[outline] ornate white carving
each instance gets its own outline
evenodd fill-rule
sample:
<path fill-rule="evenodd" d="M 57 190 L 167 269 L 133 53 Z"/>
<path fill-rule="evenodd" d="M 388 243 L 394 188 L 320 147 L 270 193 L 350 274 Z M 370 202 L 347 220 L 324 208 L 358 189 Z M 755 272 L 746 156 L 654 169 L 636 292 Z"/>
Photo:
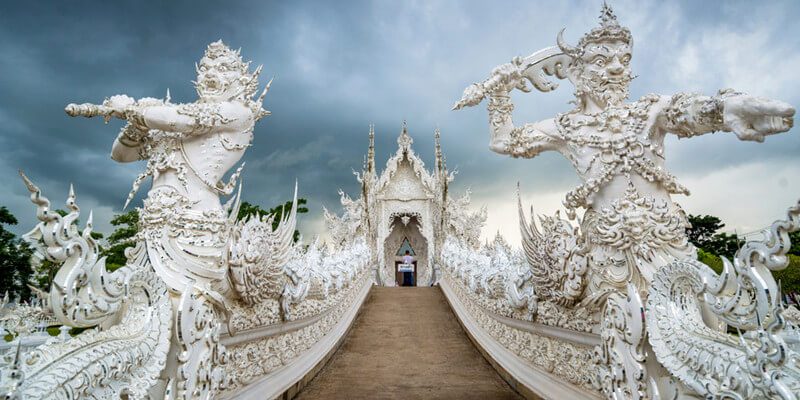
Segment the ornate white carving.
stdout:
<path fill-rule="evenodd" d="M 531 210 L 531 224 L 525 224 L 525 217 L 520 200 L 518 204 L 519 208 L 523 250 L 530 268 L 531 278 L 535 287 L 536 297 L 543 300 L 548 300 L 563 306 L 571 306 L 582 295 L 585 284 L 585 276 L 588 271 L 587 257 L 583 254 L 587 250 L 577 227 L 573 227 L 568 221 L 561 219 L 558 211 L 554 217 L 540 217 L 541 233 L 537 227 Z"/>
<path fill-rule="evenodd" d="M 270 299 L 279 299 L 283 292 L 288 280 L 283 268 L 284 264 L 291 254 L 296 223 L 297 197 L 297 186 L 295 192 L 291 212 L 279 223 L 277 228 L 273 231 L 274 215 L 259 217 L 257 214 L 237 223 L 234 229 L 234 234 L 229 256 L 230 276 L 235 289 L 246 304 L 251 305 Z"/>
<path fill-rule="evenodd" d="M 417 259 L 417 285 L 426 286 L 437 281 L 435 262 L 447 231 L 453 229 L 461 229 L 460 235 L 468 232 L 476 247 L 479 243 L 480 227 L 473 227 L 471 218 L 485 220 L 485 209 L 473 216 L 455 209 L 469 206 L 469 197 L 459 200 L 454 200 L 448 196 L 448 184 L 454 180 L 454 173 L 447 170 L 445 158 L 441 151 L 438 127 L 435 133 L 436 143 L 436 162 L 434 171 L 429 172 L 422 161 L 412 148 L 413 140 L 408 133 L 404 122 L 402 131 L 397 140 L 398 146 L 396 153 L 388 160 L 382 173 L 378 174 L 374 164 L 374 129 L 370 127 L 370 147 L 362 172 L 354 173 L 362 187 L 361 199 L 352 200 L 342 193 L 341 203 L 347 210 L 348 219 L 336 219 L 326 215 L 326 220 L 338 243 L 343 243 L 342 237 L 346 237 L 349 232 L 363 232 L 369 243 L 375 249 L 373 256 L 377 265 L 376 283 L 383 285 L 395 285 L 394 254 L 402 239 L 395 237 L 398 229 L 407 228 L 413 231 L 418 228 L 421 241 L 411 245 L 416 249 L 420 249 L 424 259 Z M 417 238 L 408 237 L 412 242 Z"/>
<path fill-rule="evenodd" d="M 26 237 L 46 260 L 62 264 L 50 292 L 42 294 L 58 322 L 77 327 L 99 326 L 71 339 L 64 334 L 31 351 L 2 354 L 3 372 L 2 388 L 9 396 L 23 398 L 116 398 L 123 394 L 133 398 L 213 398 L 222 390 L 243 384 L 239 376 L 225 371 L 229 353 L 219 340 L 224 322 L 230 335 L 272 324 L 330 314 L 308 329 L 286 334 L 281 356 L 285 362 L 309 347 L 321 336 L 308 334 L 310 328 L 322 333 L 339 317 L 333 310 L 347 309 L 354 300 L 350 289 L 355 281 L 366 282 L 372 253 L 360 235 L 347 236 L 342 250 L 331 255 L 315 246 L 305 253 L 292 243 L 296 220 L 297 189 L 293 209 L 273 230 L 273 217 L 253 217 L 237 222 L 239 194 L 223 207 L 218 196 L 232 194 L 241 167 L 224 183 L 221 178 L 238 162 L 251 141 L 254 123 L 268 113 L 261 108 L 263 96 L 253 101 L 260 67 L 252 75 L 239 55 L 220 42 L 210 44 L 197 69 L 199 101 L 189 104 L 172 104 L 169 98 L 135 100 L 123 95 L 114 96 L 100 105 L 69 105 L 66 111 L 71 115 L 114 117 L 129 121 L 113 145 L 112 158 L 122 162 L 148 159 L 147 170 L 136 179 L 131 196 L 148 176 L 154 181 L 139 213 L 139 230 L 134 248 L 127 253 L 128 265 L 108 274 L 91 235 L 91 216 L 81 236 L 73 222 L 80 216 L 72 190 L 67 203 L 69 213 L 63 217 L 50 211 L 48 201 L 24 175 L 42 222 Z M 32 307 L 24 318 L 13 318 L 14 310 L 5 311 L 4 327 L 25 332 L 26 321 L 41 320 L 41 312 Z M 345 215 L 344 220 L 358 220 L 360 215 Z"/>
<path fill-rule="evenodd" d="M 172 310 L 166 287 L 148 261 L 141 241 L 130 252 L 129 263 L 108 276 L 105 272 L 105 259 L 97 260 L 97 246 L 91 239 L 91 216 L 82 236 L 71 222 L 77 220 L 79 212 L 72 189 L 66 205 L 70 211 L 64 218 L 49 209 L 49 200 L 23 175 L 37 209 L 37 215 L 41 222 L 25 237 L 40 255 L 55 263 L 63 263 L 50 290 L 43 295 L 49 299 L 49 310 L 65 325 L 79 327 L 103 323 L 104 329 L 93 328 L 71 339 L 61 336 L 25 353 L 17 351 L 13 360 L 5 360 L 0 388 L 7 398 L 110 398 L 125 394 L 133 398 L 145 398 L 164 367 L 170 343 Z"/>
<path fill-rule="evenodd" d="M 487 98 L 491 138 L 490 150 L 515 157 L 533 158 L 544 151 L 557 151 L 571 162 L 583 183 L 564 198 L 568 218 L 574 219 L 578 208 L 586 209 L 579 230 L 558 216 L 541 219 L 542 231 L 521 219 L 523 249 L 532 269 L 529 280 L 535 294 L 529 302 L 547 300 L 568 309 L 601 310 L 603 344 L 598 347 L 596 385 L 610 398 L 640 398 L 691 394 L 693 390 L 708 398 L 724 397 L 747 398 L 753 396 L 793 398 L 797 395 L 797 362 L 789 361 L 792 344 L 800 341 L 794 328 L 785 327 L 777 307 L 778 290 L 764 264 L 777 268 L 785 259 L 764 259 L 778 253 L 774 249 L 742 250 L 735 275 L 729 266 L 720 279 L 696 261 L 695 249 L 686 241 L 686 216 L 670 195 L 689 193 L 665 168 L 664 139 L 669 132 L 685 138 L 717 131 L 733 132 L 742 140 L 764 141 L 765 136 L 787 131 L 793 124 L 794 108 L 784 103 L 725 90 L 709 97 L 687 92 L 669 96 L 651 94 L 631 103 L 624 102 L 633 75 L 629 65 L 633 41 L 629 30 L 620 25 L 608 5 L 603 6 L 600 25 L 582 37 L 577 46 L 567 45 L 560 32 L 555 46 L 496 67 L 485 81 L 468 86 L 454 109 L 476 105 Z M 531 92 L 528 82 L 544 93 L 556 87 L 545 76 L 569 79 L 575 88 L 576 108 L 545 121 L 515 127 L 511 117 L 514 107 L 509 94 L 514 89 Z M 479 297 L 492 292 L 483 286 L 490 274 L 500 274 L 494 265 L 473 277 L 468 260 L 475 257 L 464 252 L 449 259 L 456 277 L 468 277 L 465 284 Z M 693 301 L 701 295 L 706 308 L 727 324 L 759 332 L 736 340 L 702 323 L 699 306 Z M 647 358 L 648 335 L 660 362 L 691 390 L 673 381 L 655 361 Z M 648 298 L 647 329 L 643 328 L 641 298 Z M 537 320 L 543 316 L 539 305 Z M 488 264 L 484 259 L 473 264 Z"/>
<path fill-rule="evenodd" d="M 787 220 L 777 221 L 762 231 L 763 240 L 746 243 L 736 255 L 733 264 L 723 257 L 724 267 L 721 276 L 714 273 L 708 266 L 693 260 L 687 260 L 662 267 L 655 275 L 647 302 L 647 328 L 656 357 L 675 377 L 702 396 L 720 396 L 734 398 L 796 398 L 800 393 L 800 334 L 797 327 L 784 319 L 778 286 L 770 272 L 785 268 L 788 264 L 786 253 L 790 247 L 788 232 L 800 229 L 800 203 L 789 209 Z M 737 329 L 739 335 L 733 335 L 710 328 L 703 320 L 703 305 L 729 326 Z"/>

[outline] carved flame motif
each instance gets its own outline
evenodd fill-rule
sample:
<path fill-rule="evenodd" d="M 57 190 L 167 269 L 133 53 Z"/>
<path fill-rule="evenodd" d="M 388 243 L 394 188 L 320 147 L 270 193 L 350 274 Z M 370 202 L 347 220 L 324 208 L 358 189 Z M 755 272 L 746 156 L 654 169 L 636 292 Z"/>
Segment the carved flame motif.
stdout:
<path fill-rule="evenodd" d="M 234 228 L 233 242 L 230 248 L 229 263 L 230 276 L 236 290 L 244 302 L 251 305 L 270 298 L 278 299 L 281 295 L 287 282 L 287 278 L 284 272 L 284 267 L 293 246 L 293 237 L 296 226 L 297 202 L 297 188 L 296 186 L 291 210 L 273 231 L 273 215 L 261 217 L 255 215 L 238 222 Z"/>
<path fill-rule="evenodd" d="M 533 209 L 531 209 L 531 222 L 527 225 L 518 192 L 518 205 L 523 249 L 531 271 L 537 297 L 543 300 L 548 300 L 563 306 L 572 305 L 583 292 L 585 283 L 584 278 L 588 270 L 587 258 L 581 254 L 583 243 L 578 227 L 573 227 L 568 221 L 561 218 L 558 211 L 554 217 L 539 217 L 542 228 L 541 232 L 537 228 L 534 220 Z"/>
<path fill-rule="evenodd" d="M 788 264 L 787 251 L 791 248 L 787 233 L 800 228 L 800 203 L 789 209 L 788 219 L 777 221 L 762 231 L 763 240 L 746 243 L 736 255 L 733 264 L 723 258 L 724 270 L 719 276 L 703 263 L 689 260 L 664 266 L 655 275 L 647 302 L 647 328 L 654 351 L 659 361 L 678 379 L 702 396 L 742 399 L 759 398 L 796 399 L 800 388 L 800 330 L 784 319 L 778 286 L 770 272 L 785 268 Z M 714 315 L 739 332 L 738 337 L 709 327 L 703 320 L 702 307 L 707 307 Z"/>
<path fill-rule="evenodd" d="M 50 291 L 45 296 L 49 298 L 49 308 L 60 322 L 68 326 L 83 327 L 102 324 L 105 330 L 90 329 L 73 338 L 57 338 L 24 354 L 18 351 L 12 366 L 4 366 L 3 374 L 9 373 L 16 378 L 0 380 L 0 390 L 7 398 L 34 399 L 95 398 L 112 398 L 123 393 L 133 399 L 149 398 L 148 391 L 155 383 L 165 363 L 170 343 L 172 310 L 166 287 L 149 264 L 144 247 L 140 241 L 129 253 L 128 264 L 110 274 L 105 274 L 105 259 L 97 257 L 97 246 L 91 238 L 91 215 L 82 236 L 73 223 L 80 215 L 72 189 L 67 204 L 69 213 L 63 218 L 49 209 L 49 201 L 33 183 L 22 175 L 31 193 L 31 199 L 37 206 L 37 216 L 41 222 L 25 237 L 41 256 L 61 265 Z"/>

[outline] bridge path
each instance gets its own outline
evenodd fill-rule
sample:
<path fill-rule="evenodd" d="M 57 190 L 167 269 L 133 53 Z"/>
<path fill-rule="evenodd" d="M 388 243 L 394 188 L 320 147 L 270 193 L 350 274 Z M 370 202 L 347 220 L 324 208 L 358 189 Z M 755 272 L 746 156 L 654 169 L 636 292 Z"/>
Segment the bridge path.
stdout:
<path fill-rule="evenodd" d="M 496 372 L 473 345 L 457 321 L 440 289 L 436 287 L 373 287 L 349 335 L 325 367 L 299 394 L 297 399 L 514 399 L 520 398 Z"/>

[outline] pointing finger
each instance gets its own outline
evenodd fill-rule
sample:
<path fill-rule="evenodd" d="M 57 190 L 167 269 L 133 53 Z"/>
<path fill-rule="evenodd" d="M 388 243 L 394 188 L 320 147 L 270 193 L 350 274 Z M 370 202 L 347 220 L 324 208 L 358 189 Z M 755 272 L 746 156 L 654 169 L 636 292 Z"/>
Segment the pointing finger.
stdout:
<path fill-rule="evenodd" d="M 763 115 L 772 115 L 786 117 L 792 117 L 795 113 L 795 109 L 789 104 L 781 101 L 768 99 L 758 99 L 754 107 L 757 112 Z"/>

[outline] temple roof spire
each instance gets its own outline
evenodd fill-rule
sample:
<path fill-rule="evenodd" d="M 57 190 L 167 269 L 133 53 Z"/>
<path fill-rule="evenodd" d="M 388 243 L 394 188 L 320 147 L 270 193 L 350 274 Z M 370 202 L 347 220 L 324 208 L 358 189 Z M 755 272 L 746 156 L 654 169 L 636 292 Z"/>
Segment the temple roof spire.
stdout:
<path fill-rule="evenodd" d="M 410 147 L 413 142 L 413 138 L 410 137 L 407 132 L 406 121 L 403 121 L 402 131 L 400 135 L 397 140 L 398 146 L 405 151 L 409 151 Z"/>
<path fill-rule="evenodd" d="M 444 166 L 443 161 L 443 155 L 440 144 L 440 132 L 439 127 L 437 122 L 435 129 L 435 168 L 440 174 Z"/>
<path fill-rule="evenodd" d="M 374 128 L 374 124 L 370 122 L 369 131 L 369 147 L 368 156 L 367 167 L 366 171 L 370 173 L 374 173 L 375 168 L 374 159 L 375 155 L 374 144 L 374 135 L 375 137 Z"/>

